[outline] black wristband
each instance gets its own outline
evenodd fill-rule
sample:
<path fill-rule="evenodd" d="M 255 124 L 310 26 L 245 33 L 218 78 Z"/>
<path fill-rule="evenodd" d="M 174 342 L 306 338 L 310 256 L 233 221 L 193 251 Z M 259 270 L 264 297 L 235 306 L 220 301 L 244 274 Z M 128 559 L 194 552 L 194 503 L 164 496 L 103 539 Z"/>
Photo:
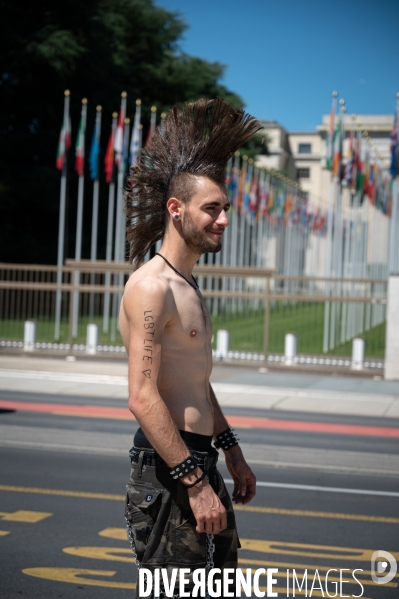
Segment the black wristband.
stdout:
<path fill-rule="evenodd" d="M 195 480 L 192 484 L 185 484 L 182 480 L 182 483 L 186 489 L 188 489 L 193 487 L 203 480 L 206 477 L 205 472 L 203 472 L 201 476 Z"/>
<path fill-rule="evenodd" d="M 178 479 L 188 474 L 198 466 L 197 460 L 192 456 L 190 456 L 180 463 L 178 464 L 169 471 L 173 479 Z"/>
<path fill-rule="evenodd" d="M 226 451 L 237 445 L 238 445 L 238 439 L 232 429 L 230 427 L 216 436 L 218 440 L 213 443 L 217 449 L 221 448 Z"/>

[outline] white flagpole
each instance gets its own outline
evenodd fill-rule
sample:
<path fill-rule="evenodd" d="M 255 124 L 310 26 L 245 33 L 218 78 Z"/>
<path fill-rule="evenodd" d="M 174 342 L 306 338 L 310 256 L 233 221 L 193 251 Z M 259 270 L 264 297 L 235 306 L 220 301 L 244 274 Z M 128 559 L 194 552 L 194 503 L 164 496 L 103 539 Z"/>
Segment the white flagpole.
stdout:
<path fill-rule="evenodd" d="M 83 211 L 84 191 L 84 174 L 79 175 L 78 188 L 78 198 L 77 215 L 76 230 L 75 253 L 75 261 L 81 261 L 82 239 Z M 74 297 L 74 316 L 73 321 L 72 336 L 76 338 L 78 331 L 78 324 L 79 292 L 75 290 Z M 83 149 L 85 145 L 85 136 L 87 112 L 87 98 L 82 98 L 82 125 Z M 75 270 L 75 285 L 79 285 L 80 277 L 80 272 Z"/>
<path fill-rule="evenodd" d="M 91 250 L 90 259 L 94 262 L 97 257 L 98 220 L 99 185 L 99 165 L 97 165 L 96 177 L 93 183 L 93 197 L 92 220 L 91 243 Z M 100 145 L 101 129 L 101 112 L 102 108 L 99 104 L 96 108 L 96 121 L 95 126 L 99 143 Z M 89 311 L 91 320 L 94 316 L 94 294 L 90 293 L 90 307 Z M 93 285 L 95 280 L 95 274 L 91 272 L 90 279 L 91 286 Z M 98 163 L 98 156 L 97 161 Z"/>
<path fill-rule="evenodd" d="M 114 172 L 112 178 L 109 184 L 108 209 L 107 222 L 106 256 L 106 261 L 111 263 L 112 259 L 113 233 L 114 229 L 114 221 L 115 189 Z M 107 291 L 104 295 L 103 333 L 108 333 L 109 327 L 110 294 Z M 112 115 L 112 138 L 114 140 L 117 123 L 118 113 L 114 112 Z M 105 276 L 105 286 L 110 286 L 111 280 L 111 273 L 107 272 Z"/>
<path fill-rule="evenodd" d="M 59 228 L 58 233 L 57 269 L 57 277 L 56 281 L 59 286 L 62 282 L 62 268 L 64 260 L 65 217 L 66 201 L 67 173 L 67 165 L 68 141 L 67 137 L 70 133 L 69 128 L 69 113 L 70 91 L 65 89 L 64 96 L 64 107 L 63 126 L 65 138 L 64 143 L 64 159 L 61 177 L 60 192 Z M 55 319 L 55 327 L 54 337 L 57 342 L 60 337 L 61 305 L 62 301 L 62 292 L 58 289 L 56 292 Z"/>
<path fill-rule="evenodd" d="M 336 181 L 336 177 L 331 174 L 330 183 L 330 187 L 329 202 L 327 218 L 327 240 L 326 257 L 325 278 L 331 278 L 332 266 L 333 221 L 334 201 Z M 330 302 L 325 303 L 324 325 L 323 344 L 323 352 L 327 354 L 329 346 L 329 332 L 330 310 Z M 333 100 L 334 114 L 336 114 L 337 92 L 332 93 Z M 330 285 L 328 281 L 325 283 L 326 295 L 329 295 L 330 291 Z M 332 164 L 330 168 L 332 173 Z M 332 143 L 331 139 L 328 143 Z"/>

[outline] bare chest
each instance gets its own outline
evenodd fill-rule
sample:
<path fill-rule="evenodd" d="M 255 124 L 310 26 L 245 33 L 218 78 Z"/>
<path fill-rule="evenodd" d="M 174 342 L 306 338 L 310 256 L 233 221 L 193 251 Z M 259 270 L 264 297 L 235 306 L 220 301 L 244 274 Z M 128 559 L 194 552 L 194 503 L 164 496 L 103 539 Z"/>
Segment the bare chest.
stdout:
<path fill-rule="evenodd" d="M 205 345 L 210 345 L 212 340 L 212 327 L 208 311 L 201 295 L 188 289 L 186 293 L 180 293 L 175 295 L 176 315 L 168 328 L 168 335 L 171 341 L 177 343 L 180 347 L 195 348 L 199 348 Z"/>

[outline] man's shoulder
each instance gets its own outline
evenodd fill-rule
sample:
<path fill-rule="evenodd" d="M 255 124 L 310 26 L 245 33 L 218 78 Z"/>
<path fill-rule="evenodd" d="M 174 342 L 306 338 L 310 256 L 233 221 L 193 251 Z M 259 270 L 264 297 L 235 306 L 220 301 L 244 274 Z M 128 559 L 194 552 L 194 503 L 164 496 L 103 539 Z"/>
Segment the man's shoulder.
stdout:
<path fill-rule="evenodd" d="M 170 312 L 173 308 L 174 303 L 172 290 L 167 279 L 155 271 L 149 264 L 145 264 L 131 275 L 125 287 L 123 299 L 125 310 L 129 306 L 135 306 L 144 305 L 150 309 L 157 309 L 158 312 Z"/>

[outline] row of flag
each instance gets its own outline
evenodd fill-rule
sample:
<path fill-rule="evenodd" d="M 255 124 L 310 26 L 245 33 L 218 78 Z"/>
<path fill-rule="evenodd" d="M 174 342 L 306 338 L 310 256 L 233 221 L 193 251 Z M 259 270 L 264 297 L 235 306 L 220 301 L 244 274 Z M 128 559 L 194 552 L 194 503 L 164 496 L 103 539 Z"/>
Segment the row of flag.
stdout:
<path fill-rule="evenodd" d="M 141 101 L 137 100 L 134 120 L 129 143 L 130 121 L 126 117 L 126 93 L 122 97 L 121 107 L 119 113 L 113 113 L 111 128 L 106 150 L 104 162 L 105 179 L 108 184 L 112 181 L 115 165 L 125 173 L 128 167 L 135 163 L 140 152 L 142 145 Z M 64 117 L 59 139 L 56 160 L 56 168 L 63 171 L 66 164 L 66 156 L 72 145 L 71 126 L 71 121 L 69 113 L 69 93 L 65 99 L 67 110 L 64 106 Z M 87 100 L 83 98 L 80 120 L 75 145 L 75 171 L 79 176 L 83 176 L 85 165 L 85 142 L 87 111 Z M 90 175 L 93 181 L 99 179 L 101 123 L 101 106 L 97 106 L 96 115 L 89 157 Z M 148 143 L 156 127 L 156 106 L 151 106 L 151 120 L 146 141 Z"/>
<path fill-rule="evenodd" d="M 336 101 L 335 96 L 332 102 L 327 140 L 326 162 L 325 166 L 340 182 L 345 184 L 352 194 L 357 194 L 361 204 L 365 196 L 369 197 L 370 202 L 387 215 L 391 215 L 392 197 L 392 181 L 399 173 L 399 149 L 398 145 L 399 131 L 399 102 L 396 103 L 393 126 L 391 135 L 390 156 L 390 166 L 388 170 L 380 167 L 378 163 L 371 159 L 370 152 L 362 143 L 362 133 L 351 128 L 349 135 L 349 146 L 346 164 L 343 159 L 343 143 L 345 136 L 342 111 L 336 118 Z"/>
<path fill-rule="evenodd" d="M 265 219 L 273 226 L 281 225 L 297 226 L 303 231 L 311 232 L 321 236 L 325 236 L 327 229 L 327 214 L 319 208 L 315 209 L 311 208 L 306 194 L 295 185 L 268 171 L 257 167 L 236 155 L 235 159 L 228 162 L 226 176 L 226 184 L 229 201 L 233 209 L 239 215 L 247 218 L 249 222 Z"/>

